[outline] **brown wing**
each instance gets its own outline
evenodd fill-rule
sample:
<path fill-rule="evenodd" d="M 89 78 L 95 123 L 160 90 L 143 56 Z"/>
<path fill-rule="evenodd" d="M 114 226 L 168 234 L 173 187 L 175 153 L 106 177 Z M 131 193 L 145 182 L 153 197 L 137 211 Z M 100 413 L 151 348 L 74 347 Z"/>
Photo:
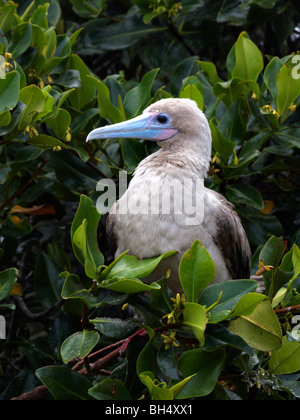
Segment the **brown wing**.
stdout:
<path fill-rule="evenodd" d="M 116 214 L 110 214 L 107 216 L 106 223 L 106 230 L 108 241 L 109 247 L 113 255 L 113 258 L 117 250 L 118 245 L 117 241 L 117 237 L 115 231 Z"/>
<path fill-rule="evenodd" d="M 219 248 L 222 252 L 228 269 L 231 274 L 233 279 L 246 279 L 250 278 L 251 258 L 251 251 L 247 237 L 240 220 L 235 211 L 233 210 L 231 205 L 224 197 L 220 196 L 221 205 L 217 214 L 216 215 L 216 222 L 217 230 L 214 239 Z"/>

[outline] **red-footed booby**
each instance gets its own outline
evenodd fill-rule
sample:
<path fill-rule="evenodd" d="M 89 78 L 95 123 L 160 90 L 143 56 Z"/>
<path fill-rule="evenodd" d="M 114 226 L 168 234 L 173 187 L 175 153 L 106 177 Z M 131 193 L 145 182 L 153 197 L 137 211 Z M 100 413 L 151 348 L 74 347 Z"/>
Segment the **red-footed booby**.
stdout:
<path fill-rule="evenodd" d="M 162 211 L 161 203 L 154 211 L 142 212 L 130 211 L 130 203 L 139 201 L 140 208 L 149 209 L 152 201 L 162 199 L 166 187 L 170 192 L 170 186 L 177 180 L 179 185 L 183 185 L 185 180 L 192 180 L 193 184 L 206 177 L 210 164 L 212 143 L 211 134 L 207 119 L 195 102 L 189 99 L 170 99 L 163 99 L 151 105 L 139 116 L 127 121 L 95 129 L 87 136 L 87 141 L 104 138 L 135 138 L 156 141 L 160 149 L 147 157 L 138 165 L 126 192 L 114 205 L 107 219 L 107 229 L 110 245 L 116 257 L 127 250 L 140 259 L 158 256 L 168 251 L 178 250 L 178 253 L 162 261 L 148 281 L 158 280 L 171 267 L 171 276 L 169 280 L 169 287 L 176 292 L 180 289 L 178 274 L 178 268 L 181 257 L 197 238 L 206 248 L 215 264 L 216 272 L 214 282 L 220 282 L 232 279 L 245 279 L 250 277 L 251 252 L 247 238 L 239 218 L 228 201 L 218 193 L 204 187 L 198 191 L 196 187 L 189 193 L 192 203 L 198 203 L 197 199 L 201 200 L 203 211 L 203 218 L 197 223 L 187 223 L 187 214 L 176 211 L 174 203 L 170 205 L 168 214 Z M 128 205 L 127 214 L 120 214 L 124 204 Z M 175 190 L 170 195 L 172 199 L 178 200 Z M 160 193 L 154 194 L 155 186 L 159 188 Z"/>

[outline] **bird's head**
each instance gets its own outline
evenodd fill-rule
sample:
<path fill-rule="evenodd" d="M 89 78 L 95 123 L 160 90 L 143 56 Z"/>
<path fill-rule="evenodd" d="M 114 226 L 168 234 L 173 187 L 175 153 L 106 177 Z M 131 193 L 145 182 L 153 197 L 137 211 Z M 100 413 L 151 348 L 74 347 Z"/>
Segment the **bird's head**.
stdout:
<path fill-rule="evenodd" d="M 189 99 L 177 98 L 162 99 L 146 108 L 142 114 L 130 120 L 119 123 L 98 128 L 90 132 L 86 141 L 105 138 L 135 138 L 155 141 L 164 149 L 173 148 L 180 145 L 186 147 L 188 143 L 196 142 L 200 147 L 205 145 L 210 154 L 211 146 L 211 135 L 209 126 L 206 118 L 204 114 L 198 107 L 195 101 Z"/>

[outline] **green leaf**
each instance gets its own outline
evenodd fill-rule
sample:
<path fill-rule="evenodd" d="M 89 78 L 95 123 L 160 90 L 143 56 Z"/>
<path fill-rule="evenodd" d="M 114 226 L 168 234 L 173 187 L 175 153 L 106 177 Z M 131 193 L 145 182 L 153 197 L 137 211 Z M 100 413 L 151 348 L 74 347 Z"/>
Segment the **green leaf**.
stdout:
<path fill-rule="evenodd" d="M 157 353 L 157 362 L 158 366 L 167 377 L 174 380 L 178 381 L 182 378 L 181 377 L 178 371 L 178 367 L 177 365 L 178 359 L 177 357 L 178 351 L 177 347 L 171 346 L 170 346 L 166 349 L 165 343 L 162 343 Z"/>
<path fill-rule="evenodd" d="M 151 397 L 151 400 L 174 400 L 173 393 L 171 390 L 167 388 L 167 384 L 165 383 L 160 384 L 155 382 L 153 373 L 149 371 L 145 372 L 141 373 L 140 372 L 139 377 L 143 384 L 147 386 L 148 391 Z"/>
<path fill-rule="evenodd" d="M 246 32 L 242 32 L 239 37 L 235 45 L 235 64 L 234 68 L 232 72 L 232 77 L 239 78 L 243 80 L 249 80 L 256 81 L 258 77 L 264 66 L 262 54 L 255 44 L 248 38 Z"/>
<path fill-rule="evenodd" d="M 30 138 L 26 141 L 26 143 L 34 146 L 41 150 L 44 150 L 53 149 L 53 147 L 57 147 L 58 146 L 62 148 L 67 148 L 67 147 L 64 143 L 57 139 L 53 137 L 46 135 L 43 134 Z"/>
<path fill-rule="evenodd" d="M 235 317 L 251 315 L 259 303 L 267 299 L 267 296 L 264 295 L 259 293 L 248 293 L 244 295 L 243 295 L 239 301 L 229 313 L 227 317 L 225 318 L 230 318 Z"/>
<path fill-rule="evenodd" d="M 24 52 L 25 52 L 30 45 L 32 40 L 32 27 L 31 23 L 27 22 L 25 23 L 21 23 L 14 28 L 12 39 L 8 49 L 11 54 L 12 54 L 12 58 L 15 59 Z"/>
<path fill-rule="evenodd" d="M 20 92 L 19 100 L 24 103 L 26 107 L 22 114 L 20 119 L 18 125 L 19 130 L 23 130 L 29 125 L 30 125 L 37 113 L 41 113 L 43 111 L 46 101 L 46 99 L 41 89 L 34 85 L 29 85 L 22 89 Z"/>
<path fill-rule="evenodd" d="M 229 346 L 244 352 L 253 357 L 254 353 L 252 348 L 239 336 L 235 334 L 228 330 L 229 329 L 220 323 L 215 325 L 209 324 L 207 327 L 205 333 L 205 343 L 204 350 L 209 351 L 216 350 L 221 347 L 225 347 Z"/>
<path fill-rule="evenodd" d="M 147 276 L 155 269 L 162 259 L 168 258 L 170 256 L 176 253 L 178 251 L 171 251 L 160 255 L 162 256 L 152 258 L 139 260 L 137 257 L 129 255 L 124 255 L 113 267 L 110 271 L 106 278 L 106 279 L 125 278 L 139 279 Z"/>
<path fill-rule="evenodd" d="M 277 350 L 273 351 L 272 355 L 269 361 L 269 366 L 272 372 L 277 375 L 280 374 L 289 374 L 300 371 L 300 342 L 294 341 L 289 341 L 287 337 L 288 336 L 284 336 L 282 340 L 282 346 Z"/>
<path fill-rule="evenodd" d="M 64 299 L 78 299 L 88 306 L 89 308 L 97 305 L 97 297 L 93 296 L 91 292 L 84 287 L 81 282 L 79 277 L 77 275 L 68 273 L 69 272 L 60 273 L 60 277 L 65 279 L 62 290 L 61 295 Z"/>
<path fill-rule="evenodd" d="M 11 170 L 10 166 L 0 163 L 0 185 L 5 183 L 6 179 L 6 178 L 8 174 Z"/>
<path fill-rule="evenodd" d="M 44 55 L 47 61 L 48 63 L 53 56 L 54 56 L 56 48 L 57 42 L 56 33 L 54 28 L 52 27 L 50 27 L 45 33 L 47 40 L 47 45 L 45 50 Z"/>
<path fill-rule="evenodd" d="M 282 116 L 288 109 L 298 97 L 300 94 L 300 78 L 293 78 L 293 69 L 289 67 L 285 63 L 280 70 L 276 79 L 276 87 L 278 93 L 276 103 L 278 113 Z"/>
<path fill-rule="evenodd" d="M 280 139 L 289 144 L 287 145 L 290 146 L 295 147 L 299 149 L 300 147 L 299 136 L 300 138 L 300 129 L 298 128 L 289 128 L 278 132 L 277 135 Z"/>
<path fill-rule="evenodd" d="M 277 57 L 273 57 L 272 59 L 267 66 L 264 72 L 264 81 L 266 84 L 268 88 L 271 93 L 274 100 L 276 103 L 277 97 L 277 89 L 276 84 L 277 76 L 279 72 L 283 65 L 282 61 Z"/>
<path fill-rule="evenodd" d="M 20 83 L 20 74 L 16 71 L 12 71 L 12 72 L 5 74 L 5 78 L 0 78 L 0 112 L 1 112 L 13 109 L 17 104 L 19 99 Z"/>
<path fill-rule="evenodd" d="M 202 397 L 210 394 L 213 390 L 217 382 L 223 363 L 225 356 L 225 352 L 222 348 L 212 352 L 207 352 L 201 349 L 195 349 L 185 352 L 179 359 L 178 364 L 178 368 L 185 378 L 190 376 L 196 374 L 185 386 L 181 392 L 177 396 L 178 399 L 193 398 Z"/>
<path fill-rule="evenodd" d="M 98 317 L 94 319 L 90 319 L 90 323 L 94 325 L 96 329 L 107 337 L 119 340 L 130 336 L 139 326 L 139 321 L 134 319 L 124 319 L 114 318 Z"/>
<path fill-rule="evenodd" d="M 50 119 L 47 119 L 46 124 L 54 131 L 57 136 L 57 137 L 61 139 L 65 137 L 68 127 L 70 127 L 71 122 L 71 118 L 70 114 L 67 110 L 60 108 L 59 108 L 57 113 L 55 117 Z"/>
<path fill-rule="evenodd" d="M 125 400 L 131 400 L 131 397 L 126 387 L 123 382 L 118 379 L 112 379 L 108 378 L 97 384 L 89 389 L 89 394 L 97 400 L 116 400 L 120 401 Z"/>
<path fill-rule="evenodd" d="M 31 18 L 31 23 L 37 25 L 43 29 L 44 30 L 46 30 L 48 27 L 47 15 L 50 4 L 48 3 L 47 3 L 43 5 L 39 5 L 34 11 Z"/>
<path fill-rule="evenodd" d="M 219 82 L 222 82 L 222 80 L 218 75 L 215 64 L 211 63 L 212 62 L 198 61 L 199 65 L 200 63 L 201 70 L 207 73 L 209 80 L 210 81 L 212 85 L 214 85 Z"/>
<path fill-rule="evenodd" d="M 184 317 L 183 324 L 187 327 L 192 330 L 196 337 L 199 341 L 201 346 L 203 346 L 205 341 L 204 334 L 206 326 L 208 321 L 205 309 L 204 307 L 196 303 L 188 302 L 184 304 L 184 311 L 183 315 Z"/>
<path fill-rule="evenodd" d="M 109 279 L 103 281 L 99 284 L 101 288 L 107 289 L 122 293 L 138 293 L 146 291 L 156 290 L 160 289 L 159 284 L 154 282 L 148 285 L 149 284 L 144 283 L 138 279 L 132 278 L 117 278 L 113 279 Z"/>
<path fill-rule="evenodd" d="M 230 322 L 228 329 L 232 332 L 241 336 L 246 342 L 250 346 L 258 350 L 267 352 L 278 349 L 281 345 L 282 332 L 280 324 L 276 315 L 275 314 L 269 301 L 261 301 L 250 316 L 243 316 Z"/>
<path fill-rule="evenodd" d="M 140 113 L 146 106 L 150 100 L 151 96 L 151 92 L 152 86 L 159 70 L 160 69 L 153 69 L 144 75 L 142 79 L 138 85 L 129 91 L 126 95 L 124 99 L 124 103 L 123 104 L 126 111 L 126 115 L 129 117 L 134 116 Z"/>
<path fill-rule="evenodd" d="M 262 197 L 260 193 L 256 188 L 249 184 L 235 184 L 226 187 L 227 195 L 228 200 L 234 203 L 244 204 L 249 205 L 261 211 L 264 207 L 264 203 Z"/>
<path fill-rule="evenodd" d="M 199 109 L 203 110 L 204 102 L 203 97 L 201 93 L 195 85 L 191 84 L 186 86 L 180 91 L 179 97 L 182 98 L 188 98 L 195 101 L 197 104 Z"/>
<path fill-rule="evenodd" d="M 15 13 L 18 6 L 17 4 L 8 4 L 0 8 L 0 28 L 4 34 L 12 27 L 13 22 L 15 18 Z"/>
<path fill-rule="evenodd" d="M 74 254 L 80 263 L 85 267 L 87 275 L 92 278 L 96 278 L 97 274 L 96 272 L 98 267 L 104 264 L 104 258 L 98 247 L 97 234 L 97 228 L 101 216 L 93 205 L 93 201 L 84 195 L 81 195 L 80 202 L 71 227 L 71 236 Z M 75 243 L 77 239 L 79 242 Z"/>
<path fill-rule="evenodd" d="M 152 33 L 156 33 L 167 30 L 166 28 L 157 26 L 145 25 L 139 16 L 135 15 L 130 15 L 128 16 L 123 16 L 120 22 L 103 26 L 103 20 L 100 19 L 92 21 L 94 38 L 97 41 L 95 46 L 98 49 L 106 51 L 122 50 L 131 46 L 143 38 Z"/>
<path fill-rule="evenodd" d="M 11 121 L 11 112 L 9 111 L 3 111 L 5 112 L 0 112 L 0 127 L 7 126 Z"/>
<path fill-rule="evenodd" d="M 69 59 L 67 66 L 67 70 L 75 70 L 79 71 L 81 83 L 81 87 L 77 88 L 75 91 L 70 94 L 69 99 L 72 105 L 77 109 L 81 109 L 89 102 L 95 97 L 95 87 L 90 78 L 91 74 L 88 68 L 80 57 L 76 54 L 72 54 Z"/>
<path fill-rule="evenodd" d="M 170 83 L 170 93 L 177 97 L 183 80 L 188 77 L 195 74 L 198 69 L 199 71 L 199 66 L 196 60 L 196 57 L 188 57 L 179 63 L 175 69 L 171 76 Z"/>
<path fill-rule="evenodd" d="M 60 298 L 61 294 L 62 284 L 62 280 L 60 280 L 60 274 L 61 270 L 51 258 L 45 253 L 41 253 L 38 258 L 36 263 L 35 270 L 34 280 L 36 293 L 39 300 L 42 305 L 48 308 L 55 304 Z"/>
<path fill-rule="evenodd" d="M 13 288 L 14 284 L 17 282 L 18 270 L 15 268 L 10 268 L 0 272 L 0 300 L 2 300 L 6 298 L 10 293 Z"/>
<path fill-rule="evenodd" d="M 138 140 L 134 139 L 122 139 L 121 142 L 122 154 L 125 164 L 130 168 L 135 169 L 142 160 L 147 156 L 147 152 L 144 144 Z"/>
<path fill-rule="evenodd" d="M 151 371 L 154 376 L 157 367 L 153 343 L 155 337 L 155 333 L 152 329 L 148 327 L 147 330 L 149 336 L 149 340 L 142 350 L 139 354 L 136 361 L 136 372 L 138 375 L 142 374 L 147 371 Z"/>
<path fill-rule="evenodd" d="M 192 245 L 192 246 L 183 256 L 180 262 L 179 271 L 180 281 L 184 292 L 189 302 L 197 302 L 200 291 L 209 285 L 215 277 L 215 265 L 205 247 L 201 245 L 200 241 L 196 240 Z"/>
<path fill-rule="evenodd" d="M 87 400 L 91 399 L 88 393 L 89 388 L 91 388 L 92 384 L 88 379 L 78 373 L 73 371 L 69 368 L 65 366 L 48 366 L 40 368 L 36 371 L 36 375 L 41 382 L 47 387 L 53 396 L 55 400 Z"/>
<path fill-rule="evenodd" d="M 294 274 L 291 280 L 291 282 L 295 279 L 297 278 L 300 273 L 300 251 L 299 247 L 295 244 L 293 244 L 292 251 L 292 258 L 293 268 Z"/>
<path fill-rule="evenodd" d="M 212 135 L 212 143 L 213 149 L 223 157 L 226 162 L 233 152 L 235 145 L 235 143 L 226 139 L 218 128 L 213 122 L 212 119 L 209 123 Z"/>
<path fill-rule="evenodd" d="M 253 280 L 233 280 L 217 284 L 212 285 L 206 288 L 201 295 L 199 301 L 200 304 L 208 308 L 218 301 L 220 295 L 222 292 L 221 298 L 218 304 L 210 311 L 210 315 L 209 322 L 212 323 L 218 322 L 228 316 L 229 313 L 234 310 L 235 307 L 243 296 L 249 293 L 255 292 L 258 286 L 257 282 Z"/>
<path fill-rule="evenodd" d="M 89 76 L 90 83 L 94 85 L 98 92 L 98 100 L 99 112 L 102 118 L 106 119 L 112 123 L 117 123 L 122 121 L 125 119 L 125 115 L 122 115 L 122 111 L 112 104 L 110 97 L 110 93 L 108 87 L 101 81 L 95 78 L 96 77 Z"/>
<path fill-rule="evenodd" d="M 283 255 L 285 247 L 285 243 L 282 237 L 278 238 L 273 235 L 266 243 L 262 249 L 259 255 L 259 261 L 262 261 L 264 265 L 274 267 L 275 270 L 279 265 Z M 267 296 L 269 294 L 271 286 L 272 271 L 264 272 L 263 276 Z M 273 294 L 275 294 L 281 286 L 275 291 L 274 289 Z"/>
<path fill-rule="evenodd" d="M 91 352 L 98 342 L 100 337 L 98 333 L 95 331 L 82 330 L 84 331 L 77 332 L 72 335 L 65 340 L 62 345 L 60 350 L 63 363 L 67 364 L 74 359 L 77 358 L 83 359 Z"/>

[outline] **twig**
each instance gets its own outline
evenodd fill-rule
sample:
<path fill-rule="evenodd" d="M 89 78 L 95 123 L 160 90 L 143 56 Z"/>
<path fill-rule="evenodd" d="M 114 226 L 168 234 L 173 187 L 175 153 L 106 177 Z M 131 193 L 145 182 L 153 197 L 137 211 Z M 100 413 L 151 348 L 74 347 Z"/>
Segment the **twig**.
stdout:
<path fill-rule="evenodd" d="M 99 373 L 107 375 L 109 372 L 103 369 L 107 364 L 117 357 L 121 356 L 125 352 L 130 341 L 137 335 L 143 336 L 148 334 L 146 330 L 143 328 L 139 330 L 126 339 L 121 340 L 118 342 L 110 345 L 88 356 L 86 361 L 83 360 L 77 363 L 72 369 L 75 372 L 82 363 L 88 362 L 88 366 L 85 367 L 78 371 L 78 373 L 84 376 L 93 376 L 99 374 Z M 12 398 L 12 400 L 35 400 L 42 399 L 46 396 L 49 391 L 46 386 L 40 386 L 28 392 L 23 394 L 18 397 Z M 118 345 L 117 348 L 95 362 L 93 363 L 89 363 L 89 359 L 95 356 Z M 169 324 L 161 326 L 154 329 L 156 331 L 164 331 L 171 328 L 175 328 L 181 325 L 181 323 L 177 324 Z"/>
<path fill-rule="evenodd" d="M 89 365 L 89 369 L 85 368 L 81 369 L 78 373 L 84 376 L 92 376 L 98 373 L 99 373 L 99 371 L 103 369 L 106 364 L 115 358 L 119 356 L 120 356 L 122 346 L 121 346 L 116 349 L 107 355 L 93 363 Z"/>
<path fill-rule="evenodd" d="M 11 400 L 38 400 L 43 399 L 47 396 L 48 392 L 49 392 L 47 387 L 43 385 L 41 386 L 39 386 L 34 389 L 23 394 L 17 397 L 12 398 Z"/>
<path fill-rule="evenodd" d="M 36 320 L 40 318 L 44 317 L 59 309 L 64 303 L 65 301 L 64 299 L 60 299 L 56 304 L 42 312 L 38 313 L 33 313 L 31 312 L 22 298 L 18 296 L 15 296 L 14 299 L 16 303 L 16 304 L 21 311 L 28 319 L 32 320 Z"/>
<path fill-rule="evenodd" d="M 116 347 L 117 345 L 118 347 L 121 345 L 127 340 L 125 339 L 124 339 L 112 344 L 97 351 L 87 356 L 89 360 L 108 350 L 110 350 Z M 76 370 L 83 364 L 83 360 L 80 360 L 77 364 L 73 366 L 72 370 L 78 371 Z"/>
<path fill-rule="evenodd" d="M 23 185 L 5 202 L 0 206 L 0 211 L 2 210 L 13 201 L 14 201 L 14 199 L 20 196 L 23 192 L 34 180 L 42 170 L 47 163 L 48 163 L 49 159 L 47 156 L 42 163 L 35 172 L 29 180 Z"/>
<path fill-rule="evenodd" d="M 273 311 L 277 314 L 282 314 L 295 311 L 300 310 L 300 305 L 294 305 L 296 306 L 292 306 L 279 309 Z"/>

